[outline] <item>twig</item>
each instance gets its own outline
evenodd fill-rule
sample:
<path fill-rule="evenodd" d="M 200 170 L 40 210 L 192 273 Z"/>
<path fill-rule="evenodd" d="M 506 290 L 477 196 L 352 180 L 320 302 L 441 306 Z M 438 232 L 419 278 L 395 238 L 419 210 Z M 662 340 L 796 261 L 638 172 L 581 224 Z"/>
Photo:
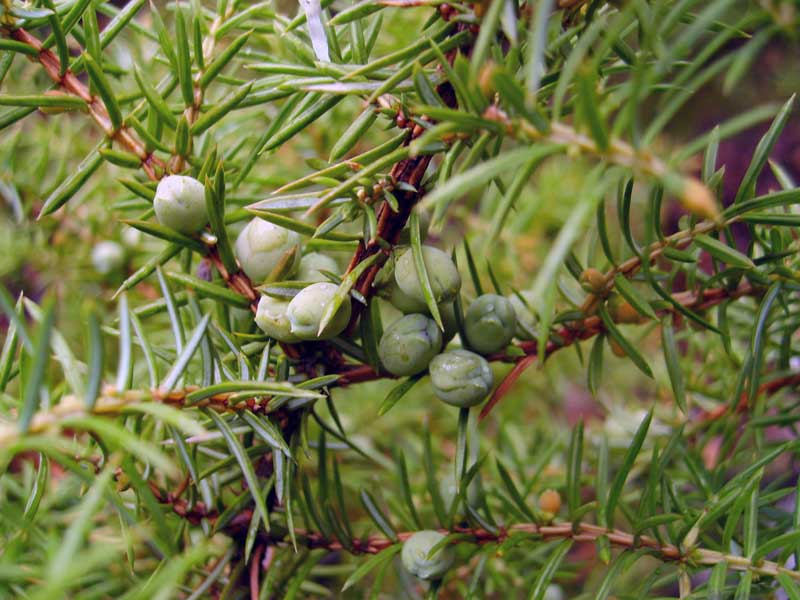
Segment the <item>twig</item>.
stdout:
<path fill-rule="evenodd" d="M 250 567 L 249 578 L 250 596 L 251 600 L 258 600 L 260 596 L 260 589 L 259 580 L 261 556 L 265 549 L 265 545 L 259 545 L 252 554 Z"/>
<path fill-rule="evenodd" d="M 155 498 L 159 503 L 170 507 L 174 513 L 194 525 L 198 524 L 204 519 L 214 522 L 219 514 L 217 510 L 207 507 L 203 502 L 191 503 L 187 500 L 179 497 L 181 495 L 176 492 L 164 492 L 155 484 L 151 481 L 148 481 L 148 485 Z"/>
<path fill-rule="evenodd" d="M 90 413 L 96 415 L 120 415 L 129 405 L 145 402 L 159 402 L 186 409 L 185 398 L 199 387 L 189 386 L 163 394 L 157 390 L 149 391 L 128 390 L 119 395 L 112 386 L 106 386 Z M 283 410 L 268 412 L 269 396 L 265 395 L 244 399 L 238 397 L 235 405 L 228 402 L 236 393 L 219 393 L 187 407 L 209 407 L 219 412 L 236 412 L 247 409 L 257 413 L 267 413 L 284 431 L 294 419 L 294 413 Z M 482 420 L 494 408 L 525 369 L 536 361 L 538 352 L 537 341 L 525 341 L 516 345 L 525 355 L 515 357 L 502 352 L 487 357 L 490 361 L 515 363 L 514 367 L 496 389 L 493 395 L 480 414 Z M 554 333 L 545 350 L 546 357 L 577 342 L 590 339 L 604 330 L 602 320 L 596 315 L 565 325 Z M 66 395 L 58 404 L 47 410 L 36 412 L 28 429 L 31 434 L 60 428 L 60 423 L 71 417 L 88 414 L 82 399 Z M 703 310 L 725 301 L 760 293 L 748 283 L 744 283 L 733 291 L 722 288 L 712 288 L 699 293 L 687 292 L 675 293 L 672 297 L 684 307 Z M 329 387 L 340 387 L 392 377 L 375 371 L 366 364 L 339 372 L 339 379 L 331 383 Z M 19 438 L 19 429 L 13 424 L 0 424 L 0 448 L 6 447 Z M 800 384 L 800 375 L 793 375 L 762 386 L 765 393 L 772 393 L 782 387 Z M 671 306 L 658 311 L 659 315 L 673 314 L 675 309 Z M 706 418 L 715 419 L 722 415 L 715 412 Z M 725 409 L 720 409 L 724 415 Z"/>
<path fill-rule="evenodd" d="M 147 149 L 135 132 L 124 124 L 118 129 L 114 130 L 105 105 L 100 98 L 92 95 L 88 87 L 83 83 L 68 69 L 61 75 L 61 62 L 53 52 L 43 47 L 41 41 L 24 29 L 20 28 L 9 32 L 11 37 L 32 47 L 38 51 L 37 59 L 54 82 L 66 93 L 77 97 L 86 102 L 88 112 L 104 132 L 107 137 L 116 141 L 127 150 L 135 155 L 140 159 L 142 167 L 149 179 L 157 181 L 170 170 L 181 170 L 183 164 L 181 157 L 172 157 L 172 168 Z M 256 310 L 259 297 L 248 277 L 242 272 L 230 273 L 223 267 L 216 246 L 211 246 L 206 257 L 214 264 L 229 287 L 242 295 L 250 301 L 252 310 Z M 196 83 L 194 104 L 186 110 L 185 114 L 190 125 L 199 117 L 199 107 L 202 102 L 202 91 Z M 211 25 L 211 37 L 221 24 L 220 16 Z M 213 48 L 213 44 L 208 44 L 208 52 Z"/>
<path fill-rule="evenodd" d="M 689 291 L 673 294 L 672 298 L 685 308 L 704 310 L 725 301 L 754 294 L 758 291 L 745 281 L 737 289 L 713 288 L 699 292 Z M 553 335 L 546 345 L 543 360 L 555 352 L 576 342 L 588 339 L 605 330 L 601 317 L 592 316 L 566 325 Z M 526 358 L 519 360 L 517 364 L 496 389 L 480 413 L 479 419 L 483 420 L 500 401 L 526 368 L 532 364 L 538 352 L 536 341 L 526 341 L 518 345 L 527 354 Z M 656 312 L 658 316 L 676 313 L 671 305 Z M 491 359 L 502 360 L 504 355 L 494 355 Z"/>
<path fill-rule="evenodd" d="M 452 533 L 464 534 L 470 537 L 457 539 L 452 543 L 468 543 L 482 545 L 494 543 L 499 544 L 516 534 L 532 534 L 540 537 L 542 542 L 569 539 L 579 542 L 594 542 L 604 536 L 614 547 L 632 550 L 642 549 L 666 562 L 675 562 L 711 566 L 725 562 L 731 570 L 750 571 L 756 574 L 775 577 L 779 574 L 784 574 L 795 580 L 800 580 L 800 572 L 784 567 L 773 561 L 761 560 L 754 562 L 745 557 L 725 554 L 718 551 L 697 547 L 686 549 L 670 544 L 665 544 L 652 537 L 631 533 L 618 529 L 608 529 L 591 523 L 580 522 L 543 525 L 533 523 L 520 523 L 493 532 L 480 528 L 457 527 L 452 530 L 439 530 L 446 535 Z M 376 554 L 408 539 L 415 532 L 402 532 L 397 534 L 397 541 L 381 536 L 370 536 L 366 538 L 354 538 L 346 548 L 338 539 L 327 538 L 320 533 L 295 530 L 295 536 L 298 542 L 309 548 L 323 548 L 333 551 L 345 551 L 355 554 Z M 235 528 L 246 526 L 249 509 L 236 518 Z M 269 543 L 287 543 L 284 538 L 269 538 Z"/>
<path fill-rule="evenodd" d="M 142 167 L 150 179 L 155 180 L 159 179 L 156 169 L 163 171 L 167 168 L 164 162 L 147 150 L 134 131 L 124 125 L 115 130 L 112 126 L 106 107 L 100 98 L 93 96 L 87 86 L 80 81 L 68 67 L 62 76 L 60 59 L 49 49 L 44 48 L 40 40 L 21 27 L 10 32 L 11 37 L 36 49 L 38 53 L 37 59 L 50 77 L 63 91 L 79 98 L 86 102 L 88 112 L 109 138 L 116 141 L 141 160 Z"/>
<path fill-rule="evenodd" d="M 763 395 L 769 396 L 774 394 L 783 389 L 800 385 L 800 373 L 796 373 L 774 379 L 774 380 L 761 384 L 753 398 Z M 703 412 L 699 417 L 700 422 L 709 422 L 717 420 L 721 418 L 730 412 L 730 406 L 726 405 L 722 405 L 712 410 Z M 749 407 L 749 395 L 743 392 L 733 411 L 735 413 L 741 413 L 746 412 Z"/>
<path fill-rule="evenodd" d="M 392 247 L 396 244 L 401 231 L 408 220 L 414 207 L 424 195 L 421 183 L 432 157 L 431 155 L 419 155 L 399 161 L 390 172 L 391 182 L 407 184 L 396 188 L 395 194 L 398 204 L 398 212 L 394 211 L 387 201 L 383 201 L 378 211 L 376 234 L 366 245 L 360 243 L 353 256 L 347 269 L 348 273 L 355 269 L 361 262 L 376 254 L 380 255 L 376 263 L 366 270 L 356 283 L 355 288 L 364 298 L 369 298 L 373 291 L 373 284 L 376 276 L 390 255 Z M 450 83 L 445 81 L 437 86 L 437 92 L 450 108 L 455 108 L 457 104 L 455 93 Z M 353 308 L 351 319 L 347 331 L 351 333 L 364 306 L 357 302 Z M 410 144 L 414 138 L 422 133 L 422 128 L 412 127 L 405 145 Z M 407 124 L 407 118 L 399 111 L 398 116 L 398 124 Z M 453 60 L 460 49 L 456 48 L 448 53 L 448 60 Z M 466 24 L 460 24 L 454 29 L 454 34 L 466 28 Z M 412 189 L 403 189 L 408 186 Z"/>
<path fill-rule="evenodd" d="M 190 386 L 164 394 L 157 390 L 146 391 L 130 390 L 119 393 L 112 386 L 106 385 L 92 408 L 88 410 L 82 399 L 72 395 L 64 396 L 56 406 L 35 413 L 27 430 L 27 434 L 36 434 L 61 429 L 63 423 L 73 418 L 91 414 L 97 416 L 118 416 L 126 411 L 128 407 L 147 402 L 156 402 L 170 405 L 179 408 L 186 408 L 186 397 L 199 387 Z M 228 413 L 249 410 L 257 414 L 267 412 L 269 395 L 238 400 L 233 404 L 229 403 L 230 399 L 236 395 L 234 392 L 218 394 L 191 404 L 191 407 L 207 407 L 221 413 Z M 13 423 L 0 423 L 0 448 L 8 447 L 21 437 L 20 429 Z M 269 413 L 277 426 L 285 426 L 290 417 L 285 410 L 281 409 Z"/>

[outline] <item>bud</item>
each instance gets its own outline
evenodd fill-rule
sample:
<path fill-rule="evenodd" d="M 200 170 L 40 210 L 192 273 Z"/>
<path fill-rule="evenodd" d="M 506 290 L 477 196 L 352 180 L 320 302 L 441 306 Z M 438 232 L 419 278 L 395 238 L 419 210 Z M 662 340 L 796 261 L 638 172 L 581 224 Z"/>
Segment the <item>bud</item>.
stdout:
<path fill-rule="evenodd" d="M 583 271 L 580 277 L 580 284 L 585 291 L 598 295 L 602 295 L 605 294 L 606 288 L 606 282 L 605 275 L 597 269 L 590 267 Z"/>
<path fill-rule="evenodd" d="M 478 87 L 486 98 L 490 98 L 495 94 L 494 75 L 497 69 L 496 64 L 490 60 L 485 63 L 481 68 L 478 75 Z"/>
<path fill-rule="evenodd" d="M 623 347 L 614 339 L 612 337 L 608 337 L 608 343 L 614 355 L 620 358 L 623 358 L 627 356 L 627 354 Z"/>
<path fill-rule="evenodd" d="M 157 220 L 163 225 L 181 233 L 188 234 L 196 233 L 205 226 L 207 219 L 205 200 L 205 190 L 203 185 L 192 177 L 176 175 L 171 175 L 162 179 L 157 186 L 153 204 Z"/>
<path fill-rule="evenodd" d="M 719 216 L 719 211 L 717 201 L 714 195 L 705 184 L 694 178 L 687 178 L 684 182 L 682 195 L 680 199 L 683 206 L 690 212 L 698 217 L 716 220 Z"/>
<path fill-rule="evenodd" d="M 552 489 L 548 489 L 543 491 L 539 498 L 539 508 L 544 512 L 554 516 L 559 513 L 561 506 L 561 497 L 559 493 Z"/>
<path fill-rule="evenodd" d="M 473 9 L 476 17 L 481 18 L 484 16 L 488 8 L 488 0 L 478 0 L 477 2 L 473 2 Z"/>
<path fill-rule="evenodd" d="M 640 323 L 646 320 L 631 304 L 618 295 L 613 295 L 607 302 L 608 310 L 609 314 L 616 323 L 627 324 L 633 324 Z"/>

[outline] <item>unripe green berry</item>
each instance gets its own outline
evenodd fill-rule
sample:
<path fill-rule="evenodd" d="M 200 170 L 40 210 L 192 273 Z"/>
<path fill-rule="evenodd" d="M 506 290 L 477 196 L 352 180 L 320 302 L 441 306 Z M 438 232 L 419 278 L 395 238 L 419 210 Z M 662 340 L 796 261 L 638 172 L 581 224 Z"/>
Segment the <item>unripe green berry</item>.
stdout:
<path fill-rule="evenodd" d="M 440 399 L 449 404 L 460 407 L 470 407 L 480 403 L 488 394 L 493 384 L 493 374 L 488 363 L 482 356 L 463 349 L 457 349 L 437 355 L 431 362 L 429 369 L 433 390 Z"/>
<path fill-rule="evenodd" d="M 515 311 L 516 320 L 515 337 L 521 340 L 531 340 L 536 338 L 536 327 L 537 321 L 536 317 L 527 304 L 533 303 L 531 298 L 530 302 L 523 292 L 523 297 L 527 303 L 523 302 L 517 294 L 512 294 L 507 297 Z"/>
<path fill-rule="evenodd" d="M 381 338 L 378 351 L 381 362 L 388 372 L 398 376 L 412 375 L 426 370 L 430 362 L 439 352 L 442 346 L 442 336 L 437 324 L 433 320 L 422 314 L 410 314 L 403 317 L 393 323 L 386 329 Z"/>
<path fill-rule="evenodd" d="M 332 301 L 339 286 L 332 283 L 318 282 L 310 285 L 299 292 L 289 303 L 287 310 L 287 314 L 290 324 L 291 333 L 301 340 L 321 340 L 333 338 L 344 330 L 348 323 L 351 315 L 351 304 L 349 296 L 344 299 L 339 308 L 324 330 L 318 335 L 319 328 L 323 317 L 328 306 Z"/>
<path fill-rule="evenodd" d="M 125 226 L 122 230 L 120 237 L 123 245 L 130 249 L 134 249 L 138 246 L 142 239 L 142 233 L 141 231 L 130 226 Z"/>
<path fill-rule="evenodd" d="M 237 238 L 235 245 L 235 252 L 245 273 L 257 284 L 261 283 L 290 252 L 295 251 L 287 270 L 290 274 L 294 272 L 300 259 L 300 238 L 299 234 L 259 218 L 254 218 L 241 232 Z"/>
<path fill-rule="evenodd" d="M 423 530 L 415 533 L 404 542 L 401 554 L 402 562 L 405 569 L 418 578 L 425 580 L 433 580 L 442 578 L 454 561 L 455 555 L 454 550 L 449 546 L 440 549 L 432 557 L 428 558 L 429 551 L 446 536 L 433 530 Z"/>
<path fill-rule="evenodd" d="M 443 345 L 449 343 L 458 332 L 458 323 L 456 318 L 454 302 L 450 302 L 448 303 L 442 303 L 438 305 L 439 310 L 444 330 L 442 334 L 443 341 Z"/>
<path fill-rule="evenodd" d="M 420 239 L 424 241 L 428 233 L 432 219 L 432 215 L 430 211 L 417 209 L 415 209 L 419 217 L 419 221 Z M 402 229 L 399 235 L 398 242 L 400 244 L 409 244 L 411 239 L 411 233 L 410 226 L 407 226 Z"/>
<path fill-rule="evenodd" d="M 187 234 L 195 233 L 202 229 L 208 220 L 206 211 L 204 186 L 197 180 L 189 176 L 171 175 L 162 179 L 157 186 L 153 204 L 157 220 L 163 225 L 182 233 Z"/>
<path fill-rule="evenodd" d="M 387 263 L 379 273 L 374 286 L 379 289 L 380 296 L 385 299 L 395 308 L 405 314 L 412 314 L 416 313 L 430 315 L 430 311 L 424 302 L 411 297 L 401 290 L 394 277 L 393 264 Z M 443 344 L 446 345 L 458 332 L 458 325 L 455 314 L 454 301 L 438 304 L 444 330 L 442 334 Z"/>
<path fill-rule="evenodd" d="M 513 337 L 516 329 L 516 317 L 514 309 L 510 301 L 503 297 L 495 294 L 483 294 L 470 304 L 464 318 L 464 326 L 467 339 L 471 348 L 482 354 L 489 354 L 500 351 L 507 346 Z"/>
<path fill-rule="evenodd" d="M 335 273 L 338 271 L 338 266 L 335 260 L 329 256 L 321 253 L 312 252 L 305 255 L 300 259 L 298 269 L 295 276 L 297 280 L 311 282 L 326 282 L 330 280 L 320 271 L 327 271 Z"/>
<path fill-rule="evenodd" d="M 113 241 L 106 240 L 98 243 L 93 247 L 91 254 L 92 263 L 96 271 L 101 274 L 105 275 L 121 268 L 124 262 L 125 252 L 121 245 Z"/>
<path fill-rule="evenodd" d="M 559 585 L 555 584 L 551 584 L 547 586 L 545 591 L 544 600 L 564 600 L 565 596 L 563 590 Z"/>
<path fill-rule="evenodd" d="M 264 294 L 259 301 L 255 318 L 255 322 L 260 329 L 270 337 L 278 341 L 292 343 L 298 341 L 298 337 L 291 333 L 291 326 L 287 315 L 287 311 L 289 303 L 287 299 L 272 297 Z"/>
<path fill-rule="evenodd" d="M 421 301 L 406 294 L 398 285 L 393 277 L 392 280 L 386 288 L 384 293 L 391 304 L 395 306 L 397 309 L 406 314 L 420 313 L 424 313 L 428 312 L 427 306 L 424 301 Z"/>
<path fill-rule="evenodd" d="M 434 297 L 436 302 L 448 302 L 454 299 L 461 287 L 461 278 L 455 265 L 449 256 L 443 251 L 431 246 L 422 246 L 423 259 L 430 282 Z M 422 284 L 417 274 L 412 250 L 408 249 L 397 258 L 395 268 L 395 279 L 400 289 L 406 294 L 416 300 L 425 303 Z"/>

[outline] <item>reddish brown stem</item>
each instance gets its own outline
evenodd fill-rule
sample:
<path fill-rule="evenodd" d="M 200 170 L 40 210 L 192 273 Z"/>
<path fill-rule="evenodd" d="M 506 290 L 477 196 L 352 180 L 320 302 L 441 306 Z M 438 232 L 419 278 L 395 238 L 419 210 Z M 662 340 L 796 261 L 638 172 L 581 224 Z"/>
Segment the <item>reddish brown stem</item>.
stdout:
<path fill-rule="evenodd" d="M 714 288 L 705 290 L 699 293 L 692 291 L 678 292 L 671 297 L 685 308 L 701 311 L 724 301 L 756 293 L 755 289 L 748 283 L 744 283 L 736 289 Z M 593 316 L 566 325 L 556 332 L 554 338 L 546 344 L 543 359 L 545 359 L 553 353 L 576 342 L 594 337 L 605 329 L 602 320 L 597 316 Z M 481 411 L 479 419 L 483 420 L 510 390 L 514 382 L 520 377 L 524 370 L 532 364 L 538 352 L 538 341 L 526 341 L 518 345 L 528 355 L 520 360 L 495 390 L 492 396 Z M 671 306 L 657 311 L 658 316 L 677 313 L 675 309 Z M 504 354 L 489 357 L 493 360 L 504 360 Z"/>
<path fill-rule="evenodd" d="M 787 387 L 795 387 L 800 385 L 800 374 L 792 374 L 786 376 L 780 377 L 760 385 L 754 397 L 755 398 L 764 395 L 770 396 Z M 730 407 L 727 405 L 722 405 L 712 410 L 703 412 L 699 417 L 701 421 L 708 422 L 718 420 L 730 412 Z M 748 393 L 744 392 L 741 396 L 734 409 L 734 413 L 742 413 L 748 411 L 750 399 Z"/>
<path fill-rule="evenodd" d="M 20 28 L 10 32 L 10 36 L 14 39 L 32 47 L 38 51 L 38 60 L 52 80 L 64 91 L 81 99 L 87 104 L 87 110 L 94 120 L 103 130 L 107 137 L 116 141 L 127 150 L 137 156 L 141 161 L 143 168 L 150 179 L 159 180 L 159 175 L 156 170 L 163 172 L 166 168 L 166 164 L 152 153 L 147 151 L 145 146 L 131 129 L 124 125 L 115 130 L 112 125 L 106 107 L 100 99 L 92 95 L 87 86 L 78 79 L 71 70 L 67 69 L 61 74 L 62 66 L 58 57 L 51 51 L 43 47 L 39 39 L 29 33 L 24 29 Z"/>
<path fill-rule="evenodd" d="M 428 154 L 405 159 L 395 164 L 390 174 L 391 182 L 406 184 L 400 188 L 395 187 L 395 195 L 398 205 L 398 212 L 394 211 L 385 200 L 377 211 L 377 229 L 374 237 L 365 245 L 360 243 L 354 254 L 348 267 L 348 273 L 369 257 L 379 254 L 377 261 L 362 274 L 354 287 L 365 298 L 372 296 L 374 279 L 390 255 L 391 249 L 397 242 L 401 231 L 406 224 L 414 207 L 424 194 L 422 187 L 422 181 L 432 157 Z M 449 108 L 457 108 L 456 96 L 449 82 L 444 82 L 437 87 L 437 92 Z M 346 332 L 351 334 L 363 309 L 362 303 L 356 303 Z M 423 132 L 421 127 L 412 127 L 406 145 Z M 398 124 L 407 124 L 401 109 L 398 113 Z M 448 60 L 452 61 L 460 50 L 455 48 L 448 55 Z M 460 32 L 466 25 L 460 24 L 454 32 Z M 402 189 L 409 186 L 414 189 Z"/>
<path fill-rule="evenodd" d="M 675 545 L 661 542 L 653 537 L 583 522 L 546 524 L 522 523 L 502 528 L 495 532 L 479 528 L 457 527 L 452 530 L 439 530 L 443 534 L 457 533 L 466 535 L 452 543 L 483 544 L 500 544 L 515 534 L 535 535 L 542 542 L 570 539 L 578 543 L 594 543 L 601 537 L 606 538 L 611 545 L 617 548 L 634 550 L 645 549 L 652 555 L 665 562 L 678 562 L 696 565 L 712 566 L 723 562 L 727 563 L 729 569 L 752 572 L 764 576 L 775 577 L 781 574 L 800 581 L 800 571 L 792 570 L 772 561 L 762 560 L 755 562 L 740 556 L 727 555 L 718 551 L 697 547 L 682 548 Z M 372 536 L 352 539 L 348 546 L 333 538 L 327 538 L 320 533 L 295 530 L 295 536 L 298 542 L 309 548 L 324 548 L 331 551 L 346 551 L 352 554 L 376 554 L 408 539 L 414 532 L 402 532 L 397 534 L 396 539 L 389 539 L 382 536 Z M 236 530 L 247 527 L 253 511 L 249 509 L 236 516 L 228 528 Z M 266 544 L 286 544 L 284 539 L 265 534 Z"/>
<path fill-rule="evenodd" d="M 260 596 L 260 589 L 259 580 L 261 556 L 265 549 L 265 545 L 259 545 L 255 550 L 251 558 L 249 577 L 250 596 L 251 600 L 258 600 Z"/>

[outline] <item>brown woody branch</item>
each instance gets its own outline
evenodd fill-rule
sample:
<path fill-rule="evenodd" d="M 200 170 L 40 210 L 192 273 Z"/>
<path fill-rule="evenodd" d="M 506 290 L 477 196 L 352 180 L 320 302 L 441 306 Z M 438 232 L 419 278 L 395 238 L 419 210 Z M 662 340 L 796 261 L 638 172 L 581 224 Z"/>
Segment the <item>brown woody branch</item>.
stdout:
<path fill-rule="evenodd" d="M 153 154 L 149 152 L 133 130 L 124 125 L 115 130 L 112 125 L 107 109 L 101 99 L 91 94 L 89 88 L 68 68 L 61 74 L 62 66 L 58 57 L 51 51 L 43 46 L 39 39 L 32 35 L 24 29 L 20 28 L 10 32 L 11 38 L 28 45 L 37 50 L 38 54 L 37 59 L 50 77 L 59 87 L 62 91 L 79 98 L 85 102 L 89 113 L 108 138 L 117 142 L 128 151 L 136 155 L 141 161 L 142 167 L 150 179 L 158 180 L 166 168 L 166 164 Z"/>
<path fill-rule="evenodd" d="M 488 356 L 489 361 L 512 362 L 516 365 L 495 391 L 492 397 L 481 412 L 481 419 L 486 416 L 524 371 L 530 365 L 538 358 L 538 343 L 534 341 L 523 341 L 515 346 L 523 352 L 525 356 L 510 355 L 504 352 Z M 545 348 L 544 358 L 575 343 L 589 339 L 604 331 L 603 321 L 597 316 L 591 316 L 580 320 L 569 322 L 553 333 Z M 673 294 L 672 298 L 685 308 L 701 311 L 726 301 L 746 296 L 755 295 L 759 292 L 748 283 L 744 283 L 734 290 L 723 288 L 712 288 L 700 292 L 686 291 Z M 364 365 L 341 372 L 340 378 L 334 385 L 343 386 L 390 377 L 389 375 L 375 372 L 371 367 Z M 658 315 L 676 314 L 675 307 L 670 306 L 656 311 Z"/>
<path fill-rule="evenodd" d="M 366 245 L 360 243 L 353 256 L 347 269 L 348 273 L 355 269 L 360 263 L 372 256 L 378 254 L 378 260 L 362 274 L 354 287 L 365 298 L 372 296 L 374 279 L 391 254 L 391 248 L 396 244 L 401 231 L 406 224 L 414 207 L 424 194 L 421 184 L 432 157 L 428 155 L 419 155 L 399 161 L 390 172 L 390 179 L 395 186 L 395 195 L 398 205 L 398 212 L 394 211 L 387 201 L 383 201 L 377 212 L 377 227 L 375 235 Z M 456 94 L 449 82 L 444 82 L 437 86 L 437 92 L 449 108 L 457 108 Z M 356 302 L 347 331 L 352 332 L 363 306 Z M 405 145 L 410 144 L 423 130 L 418 126 L 411 126 Z M 404 126 L 410 125 L 401 110 L 397 117 L 397 125 Z M 448 53 L 447 57 L 451 62 L 461 49 L 456 48 Z M 460 23 L 453 33 L 458 33 L 468 26 Z M 398 183 L 406 185 L 397 186 Z"/>
<path fill-rule="evenodd" d="M 208 408 L 221 413 L 239 412 L 249 410 L 257 414 L 263 414 L 268 412 L 268 405 L 271 396 L 267 395 L 243 399 L 237 397 L 235 402 L 230 401 L 237 395 L 233 392 L 220 393 L 191 404 L 186 404 L 188 395 L 197 390 L 199 386 L 190 386 L 164 393 L 156 389 L 148 392 L 136 390 L 129 390 L 118 393 L 113 386 L 105 386 L 92 408 L 88 409 L 82 400 L 72 395 L 65 396 L 52 408 L 36 412 L 31 421 L 27 433 L 34 434 L 60 429 L 63 423 L 74 417 L 89 414 L 101 416 L 117 416 L 123 413 L 131 406 L 146 402 L 158 402 L 178 408 Z M 0 448 L 9 446 L 21 436 L 19 428 L 11 423 L 0 423 Z M 269 411 L 277 426 L 284 427 L 292 419 L 292 415 L 284 410 Z"/>
<path fill-rule="evenodd" d="M 760 385 L 753 399 L 763 395 L 770 396 L 785 388 L 796 387 L 800 385 L 800 374 L 796 373 L 774 379 Z M 730 412 L 730 407 L 727 405 L 722 405 L 712 410 L 703 412 L 699 418 L 700 422 L 706 422 L 718 420 Z M 749 408 L 750 396 L 745 391 L 732 411 L 737 414 L 746 412 Z"/>
<path fill-rule="evenodd" d="M 112 125 L 105 105 L 99 97 L 92 95 L 88 87 L 67 67 L 61 76 L 62 65 L 58 57 L 51 51 L 43 46 L 40 40 L 24 29 L 20 28 L 9 32 L 11 37 L 36 49 L 38 53 L 36 58 L 50 77 L 63 92 L 78 97 L 86 103 L 87 111 L 109 139 L 113 140 L 140 159 L 142 167 L 149 179 L 157 181 L 170 170 L 181 170 L 183 163 L 182 157 L 173 157 L 171 168 L 153 153 L 148 151 L 135 132 L 125 125 L 115 130 Z M 248 299 L 254 312 L 259 297 L 248 277 L 243 272 L 229 273 L 222 264 L 216 246 L 211 246 L 208 251 L 207 257 L 218 270 L 228 286 Z M 190 125 L 197 119 L 202 101 L 202 90 L 196 84 L 194 104 L 184 112 Z M 212 35 L 218 26 L 219 16 L 212 26 Z"/>
<path fill-rule="evenodd" d="M 673 300 L 685 308 L 701 311 L 725 301 L 759 293 L 749 283 L 744 282 L 734 290 L 723 288 L 706 289 L 701 292 L 689 291 L 680 292 L 672 295 Z M 557 331 L 546 346 L 542 361 L 555 352 L 576 342 L 588 339 L 606 330 L 601 318 L 597 316 L 591 316 L 582 320 L 567 324 Z M 479 418 L 483 420 L 504 396 L 526 368 L 534 362 L 538 350 L 536 341 L 527 341 L 520 344 L 527 356 L 519 360 L 512 370 L 494 391 L 491 398 L 482 409 Z M 656 312 L 659 317 L 670 314 L 677 315 L 676 309 L 671 305 Z"/>
<path fill-rule="evenodd" d="M 148 401 L 162 402 L 179 408 L 186 407 L 186 397 L 199 387 L 189 386 L 181 389 L 163 393 L 157 390 L 146 392 L 131 390 L 118 395 L 112 387 L 106 387 L 91 413 L 101 415 L 114 415 L 122 413 L 128 405 Z M 268 412 L 269 395 L 242 399 L 234 393 L 220 393 L 195 403 L 190 407 L 207 407 L 220 412 L 235 412 L 246 409 L 258 413 L 269 413 L 282 428 L 288 427 L 294 416 L 284 411 Z M 489 356 L 488 360 L 514 363 L 514 367 L 498 387 L 481 412 L 481 418 L 485 417 L 501 399 L 526 368 L 536 361 L 538 350 L 536 341 L 525 341 L 516 346 L 525 354 L 521 357 L 500 353 Z M 748 283 L 743 283 L 733 291 L 722 288 L 712 288 L 699 293 L 691 291 L 674 294 L 673 299 L 685 308 L 701 311 L 726 301 L 746 296 L 758 295 L 759 291 Z M 558 351 L 575 343 L 589 339 L 604 331 L 603 321 L 595 315 L 581 320 L 568 323 L 555 332 L 545 349 L 545 358 Z M 29 430 L 34 433 L 56 428 L 61 421 L 77 413 L 84 414 L 87 410 L 81 400 L 68 396 L 50 410 L 38 412 L 34 417 Z M 375 371 L 366 364 L 339 372 L 339 379 L 330 385 L 339 387 L 392 377 Z M 760 386 L 759 393 L 771 394 L 785 387 L 800 385 L 800 375 L 795 374 L 777 379 Z M 18 429 L 12 425 L 0 426 L 0 447 L 7 445 L 19 435 Z M 719 418 L 726 412 L 727 408 L 721 408 L 706 414 L 705 419 L 712 420 Z M 657 310 L 659 316 L 677 314 L 673 306 Z M 744 396 L 737 409 L 742 412 L 747 406 L 747 400 Z M 229 402 L 236 396 L 236 403 Z"/>
<path fill-rule="evenodd" d="M 541 525 L 533 523 L 518 524 L 493 532 L 478 528 L 457 527 L 452 530 L 440 530 L 445 535 L 452 533 L 465 534 L 470 538 L 456 540 L 452 543 L 464 543 L 481 545 L 501 543 L 516 534 L 532 534 L 538 536 L 542 542 L 570 539 L 580 543 L 592 543 L 603 537 L 607 538 L 611 545 L 618 548 L 632 550 L 643 550 L 665 562 L 676 562 L 694 566 L 712 566 L 725 561 L 730 569 L 741 571 L 750 571 L 756 574 L 772 577 L 784 574 L 795 580 L 800 580 L 800 571 L 789 569 L 775 562 L 766 560 L 752 561 L 746 557 L 730 555 L 717 551 L 698 547 L 683 548 L 670 544 L 664 544 L 652 537 L 630 533 L 619 529 L 610 529 L 584 522 Z M 327 538 L 319 533 L 296 530 L 295 535 L 298 542 L 311 549 L 324 548 L 333 551 L 344 551 L 354 554 L 376 554 L 408 539 L 414 532 L 399 532 L 395 541 L 382 536 L 372 536 L 360 539 L 355 538 L 347 545 L 336 539 Z M 229 529 L 247 528 L 251 515 L 249 510 L 238 515 L 231 523 Z M 285 539 L 267 537 L 267 544 L 286 543 Z"/>

